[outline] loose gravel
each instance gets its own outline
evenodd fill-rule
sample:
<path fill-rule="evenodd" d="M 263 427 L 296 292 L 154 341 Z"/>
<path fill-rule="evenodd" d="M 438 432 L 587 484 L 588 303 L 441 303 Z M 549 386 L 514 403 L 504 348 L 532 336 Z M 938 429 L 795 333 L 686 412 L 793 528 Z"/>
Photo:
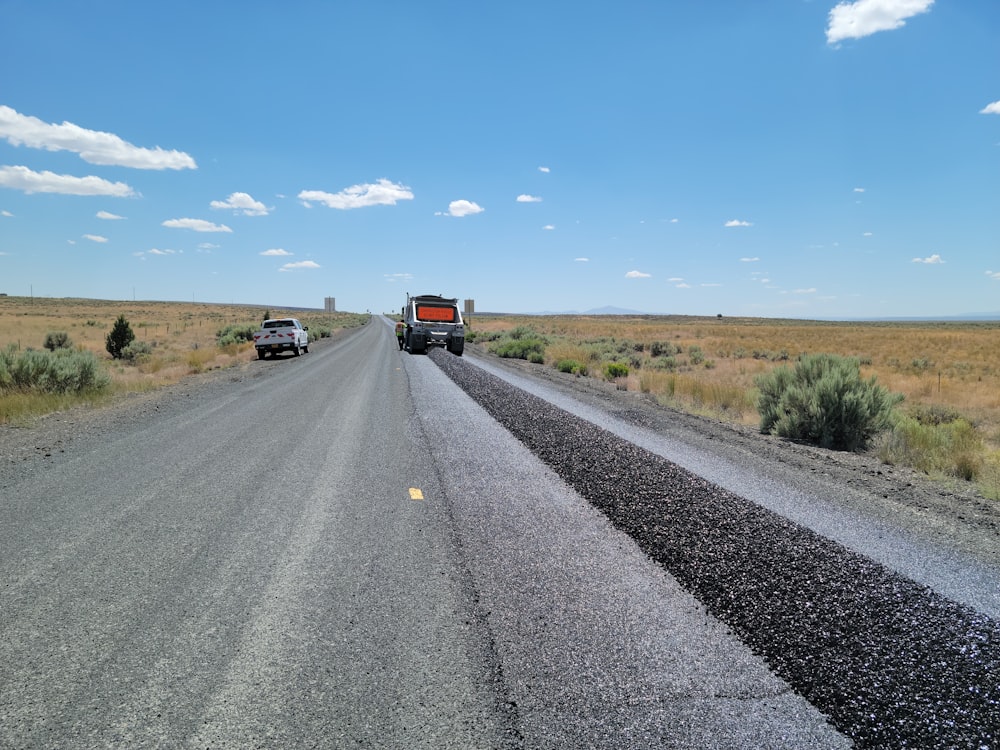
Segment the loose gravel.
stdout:
<path fill-rule="evenodd" d="M 580 494 L 600 510 L 768 662 L 774 671 L 827 716 L 835 727 L 863 748 L 925 747 L 1000 748 L 1000 624 L 776 514 L 722 488 L 447 353 L 432 351 L 431 357 L 448 376 Z"/>

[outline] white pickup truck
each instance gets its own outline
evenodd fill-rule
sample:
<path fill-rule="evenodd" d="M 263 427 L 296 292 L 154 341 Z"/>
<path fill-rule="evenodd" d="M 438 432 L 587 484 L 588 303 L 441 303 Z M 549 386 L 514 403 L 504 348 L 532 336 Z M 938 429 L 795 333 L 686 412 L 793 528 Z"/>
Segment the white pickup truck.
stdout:
<path fill-rule="evenodd" d="M 308 353 L 308 330 L 296 318 L 266 319 L 262 324 L 260 330 L 254 333 L 254 345 L 259 359 L 263 360 L 268 353 L 274 354 L 285 351 L 292 351 L 295 356 L 299 356 L 300 352 Z"/>

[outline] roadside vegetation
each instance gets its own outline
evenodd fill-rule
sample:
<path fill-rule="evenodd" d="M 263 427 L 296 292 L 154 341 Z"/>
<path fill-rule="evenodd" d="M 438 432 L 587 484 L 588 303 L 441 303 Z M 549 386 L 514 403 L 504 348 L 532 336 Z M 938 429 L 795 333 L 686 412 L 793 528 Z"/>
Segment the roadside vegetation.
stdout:
<path fill-rule="evenodd" d="M 126 393 L 152 390 L 197 373 L 234 366 L 255 359 L 251 335 L 267 317 L 297 317 L 308 327 L 312 341 L 328 337 L 339 329 L 361 326 L 369 319 L 368 314 L 292 311 L 254 306 L 156 302 L 125 302 L 73 299 L 0 297 L 0 424 L 21 424 L 43 414 L 83 404 L 96 405 Z"/>
<path fill-rule="evenodd" d="M 913 468 L 934 477 L 971 481 L 986 498 L 1000 498 L 1000 322 L 898 322 L 846 323 L 743 318 L 667 316 L 472 316 L 466 340 L 503 357 L 516 357 L 566 373 L 608 381 L 620 389 L 647 393 L 664 405 L 831 448 L 869 451 L 885 463 Z"/>

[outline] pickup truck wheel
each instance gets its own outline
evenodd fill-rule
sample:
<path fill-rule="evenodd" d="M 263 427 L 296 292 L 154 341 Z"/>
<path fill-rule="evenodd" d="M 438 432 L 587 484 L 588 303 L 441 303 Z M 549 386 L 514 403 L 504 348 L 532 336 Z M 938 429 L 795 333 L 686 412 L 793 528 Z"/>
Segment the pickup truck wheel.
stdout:
<path fill-rule="evenodd" d="M 265 350 L 261 349 L 257 349 L 257 356 L 258 360 L 264 360 L 266 356 L 266 354 Z"/>
<path fill-rule="evenodd" d="M 303 347 L 302 352 L 307 354 L 309 353 L 309 349 L 308 346 L 304 346 L 306 347 Z"/>
<path fill-rule="evenodd" d="M 301 356 L 300 355 L 300 349 L 298 346 L 294 346 L 292 350 L 295 357 Z"/>

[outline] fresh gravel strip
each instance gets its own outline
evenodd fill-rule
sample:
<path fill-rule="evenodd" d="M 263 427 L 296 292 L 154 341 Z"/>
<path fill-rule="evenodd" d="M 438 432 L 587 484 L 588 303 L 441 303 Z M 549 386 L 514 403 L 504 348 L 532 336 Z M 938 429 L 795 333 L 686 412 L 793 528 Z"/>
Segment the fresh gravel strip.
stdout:
<path fill-rule="evenodd" d="M 768 662 L 773 670 L 821 711 L 860 748 L 927 747 L 1000 748 L 1000 623 L 949 599 L 774 513 L 736 495 L 443 351 L 430 354 L 443 371 L 499 422 L 667 570 Z"/>

